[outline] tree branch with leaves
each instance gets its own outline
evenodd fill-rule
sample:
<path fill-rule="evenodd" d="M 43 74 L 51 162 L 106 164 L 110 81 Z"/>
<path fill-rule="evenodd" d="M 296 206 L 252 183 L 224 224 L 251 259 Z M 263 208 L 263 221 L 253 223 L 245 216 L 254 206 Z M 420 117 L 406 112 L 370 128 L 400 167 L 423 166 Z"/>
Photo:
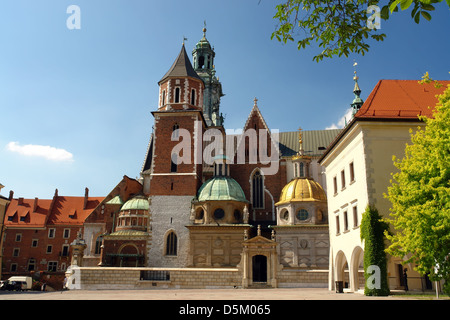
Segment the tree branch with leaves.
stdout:
<path fill-rule="evenodd" d="M 277 11 L 274 17 L 279 23 L 276 30 L 272 34 L 271 38 L 284 43 L 297 41 L 298 50 L 304 49 L 316 41 L 322 51 L 312 59 L 318 62 L 326 58 L 330 58 L 334 56 L 348 56 L 351 52 L 363 55 L 369 51 L 369 41 L 384 41 L 386 33 L 381 33 L 378 26 L 372 24 L 373 18 L 388 20 L 391 14 L 398 11 L 398 7 L 404 11 L 412 6 L 411 18 L 418 24 L 421 16 L 427 20 L 431 20 L 430 12 L 435 10 L 434 4 L 444 0 L 391 0 L 383 5 L 377 0 L 328 0 L 324 1 L 308 0 L 289 0 L 276 6 Z M 449 6 L 450 8 L 450 0 L 445 0 Z M 379 8 L 374 11 L 370 8 Z"/>

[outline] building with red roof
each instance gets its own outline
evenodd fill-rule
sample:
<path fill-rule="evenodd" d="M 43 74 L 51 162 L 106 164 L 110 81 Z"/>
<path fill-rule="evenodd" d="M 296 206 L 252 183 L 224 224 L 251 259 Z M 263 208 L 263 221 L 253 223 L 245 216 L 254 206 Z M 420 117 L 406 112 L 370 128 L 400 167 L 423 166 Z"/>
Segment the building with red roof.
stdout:
<path fill-rule="evenodd" d="M 70 245 L 76 237 L 78 232 L 82 230 L 85 220 L 104 198 L 100 197 L 89 197 L 87 187 L 84 197 L 59 196 L 56 188 L 53 199 L 35 199 L 13 198 L 12 191 L 9 200 L 10 202 L 5 213 L 4 226 L 2 277 L 7 279 L 9 276 L 31 274 L 38 280 L 41 274 L 46 274 L 45 281 L 57 288 L 62 286 L 62 281 L 66 269 L 70 264 Z"/>
<path fill-rule="evenodd" d="M 329 286 L 330 291 L 339 283 L 353 292 L 364 288 L 363 263 L 364 245 L 360 237 L 360 226 L 362 215 L 368 205 L 375 206 L 382 216 L 389 216 L 391 204 L 384 196 L 392 178 L 391 173 L 396 171 L 392 157 L 403 158 L 406 143 L 411 143 L 410 131 L 424 126 L 424 122 L 420 120 L 420 116 L 432 117 L 434 108 L 437 102 L 437 95 L 450 85 L 450 81 L 438 81 L 443 85 L 438 89 L 432 83 L 421 84 L 416 80 L 380 80 L 370 94 L 365 102 L 359 96 L 361 91 L 355 75 L 355 99 L 352 104 L 353 110 L 353 118 L 337 137 L 333 141 L 318 161 L 325 169 L 328 200 L 328 206 L 330 241 Z M 402 289 L 406 286 L 403 275 L 404 267 L 400 258 L 388 256 L 388 281 L 390 289 Z M 409 289 L 431 289 L 432 284 L 427 277 L 423 278 L 409 266 Z"/>

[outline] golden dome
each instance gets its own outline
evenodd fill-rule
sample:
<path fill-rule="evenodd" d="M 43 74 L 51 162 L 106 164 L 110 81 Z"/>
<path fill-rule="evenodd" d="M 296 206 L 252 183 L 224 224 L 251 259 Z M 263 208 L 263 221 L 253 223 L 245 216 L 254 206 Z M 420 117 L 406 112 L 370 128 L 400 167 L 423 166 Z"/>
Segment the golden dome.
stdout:
<path fill-rule="evenodd" d="M 280 199 L 275 205 L 279 205 L 294 202 L 319 201 L 326 201 L 326 196 L 325 192 L 319 183 L 310 178 L 295 178 L 285 185 L 281 192 Z"/>

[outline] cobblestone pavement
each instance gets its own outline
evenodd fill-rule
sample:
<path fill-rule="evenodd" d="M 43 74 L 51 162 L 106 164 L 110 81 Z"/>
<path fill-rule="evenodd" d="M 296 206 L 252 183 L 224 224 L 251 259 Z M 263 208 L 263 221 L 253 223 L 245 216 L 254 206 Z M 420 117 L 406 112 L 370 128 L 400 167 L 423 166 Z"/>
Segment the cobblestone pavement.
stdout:
<path fill-rule="evenodd" d="M 413 299 L 408 297 L 394 295 L 386 297 L 367 297 L 360 293 L 336 293 L 327 289 L 307 288 L 279 288 L 275 289 L 159 289 L 137 290 L 80 290 L 45 292 L 0 292 L 0 300 L 386 300 Z"/>

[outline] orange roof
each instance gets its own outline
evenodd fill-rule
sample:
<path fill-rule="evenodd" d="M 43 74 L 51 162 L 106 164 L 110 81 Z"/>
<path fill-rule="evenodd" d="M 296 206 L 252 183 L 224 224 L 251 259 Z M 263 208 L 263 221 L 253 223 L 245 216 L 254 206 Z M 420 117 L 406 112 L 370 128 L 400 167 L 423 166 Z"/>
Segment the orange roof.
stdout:
<path fill-rule="evenodd" d="M 372 91 L 359 111 L 356 113 L 355 118 L 360 119 L 396 119 L 400 120 L 413 119 L 417 119 L 417 115 L 424 115 L 428 117 L 432 117 L 432 111 L 437 103 L 437 99 L 436 95 L 441 94 L 450 83 L 450 81 L 438 81 L 443 85 L 439 88 L 435 88 L 433 83 L 425 84 L 419 84 L 417 80 L 380 80 Z"/>
<path fill-rule="evenodd" d="M 41 228 L 45 227 L 46 222 L 48 213 L 52 200 L 44 200 L 38 199 L 37 206 L 34 211 L 34 207 L 35 199 L 25 199 L 22 198 L 18 199 L 12 199 L 10 203 L 7 208 L 5 215 L 4 223 L 6 227 L 28 227 Z"/>
<path fill-rule="evenodd" d="M 97 206 L 103 199 L 103 197 L 99 197 L 95 198 L 89 197 L 87 203 L 85 210 L 84 207 L 84 197 L 74 197 L 58 196 L 52 209 L 52 211 L 48 219 L 48 224 L 72 224 L 79 225 L 83 224 L 85 220 L 88 216 Z"/>
<path fill-rule="evenodd" d="M 84 206 L 85 197 L 68 197 L 56 195 L 53 199 L 12 199 L 6 211 L 4 223 L 6 227 L 44 228 L 47 225 L 82 225 L 87 216 L 92 212 L 103 199 L 103 197 L 89 197 L 85 209 Z"/>

